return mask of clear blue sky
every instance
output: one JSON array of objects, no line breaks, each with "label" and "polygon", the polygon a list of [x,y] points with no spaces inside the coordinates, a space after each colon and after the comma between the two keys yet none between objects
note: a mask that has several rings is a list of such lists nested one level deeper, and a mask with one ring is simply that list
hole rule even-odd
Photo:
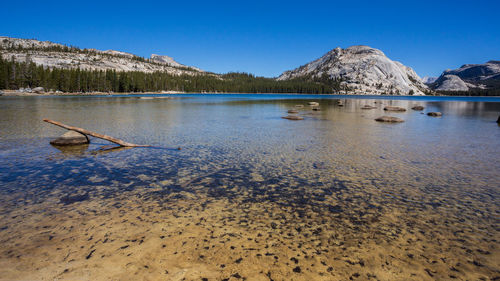
[{"label": "clear blue sky", "polygon": [[438,76],[444,69],[457,67],[467,63],[482,63],[493,59],[500,60],[500,1],[460,1],[348,1],[222,1],[130,1],[4,1],[1,6],[2,16],[0,27],[0,35],[53,41],[83,48],[114,49],[148,57],[152,53],[168,55],[182,63],[218,73],[233,71],[243,71],[269,77],[277,76],[283,71],[297,67],[321,56],[332,48],[363,44],[380,49],[389,57],[411,67],[421,76]]}]

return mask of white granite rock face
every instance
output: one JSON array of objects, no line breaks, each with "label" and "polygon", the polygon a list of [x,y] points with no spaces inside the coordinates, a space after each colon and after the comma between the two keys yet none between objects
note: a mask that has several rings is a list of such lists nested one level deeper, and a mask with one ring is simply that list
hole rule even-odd
[{"label": "white granite rock face", "polygon": [[443,75],[436,81],[437,85],[438,86],[434,89],[440,91],[465,91],[469,90],[469,88],[465,82],[457,76],[455,75]]},{"label": "white granite rock face", "polygon": [[439,77],[432,77],[426,76],[422,78],[422,82],[425,84],[431,84],[435,82],[438,78]]},{"label": "white granite rock face", "polygon": [[185,66],[177,62],[171,57],[163,55],[160,55],[152,54],[151,57],[152,60],[156,62],[166,64],[172,66],[183,67]]},{"label": "white granite rock face", "polygon": [[284,72],[277,80],[284,80],[308,76],[319,77],[326,73],[330,78],[339,78],[343,80],[342,84],[348,87],[347,93],[352,94],[368,94],[379,95],[384,94],[407,95],[411,92],[416,95],[423,95],[428,89],[419,76],[410,68],[398,62],[390,60],[382,51],[366,46],[353,46],[345,49],[337,48],[329,52],[322,57],[305,65],[293,70]]},{"label": "white granite rock face", "polygon": [[[51,47],[65,47],[63,45],[46,41],[41,41],[30,39],[20,39],[0,36],[0,55],[5,59],[9,59],[14,58],[15,61],[24,62],[30,60],[36,64],[52,68],[76,69],[77,68],[88,70],[105,70],[128,71],[139,71],[149,73],[157,71],[164,71],[174,75],[188,74],[195,75],[203,71],[197,68],[192,68],[176,62],[171,58],[166,56],[157,56],[149,60],[141,59],[133,54],[112,50],[103,51],[94,49],[88,49],[87,52],[65,52],[47,49]],[[158,61],[158,57],[164,58],[169,58],[168,62]],[[17,51],[15,47],[23,47]]]},{"label": "white granite rock face", "polygon": [[483,64],[468,64],[464,65],[457,69],[453,70],[446,70],[442,75],[450,74],[459,76],[463,79],[470,80],[470,79],[477,80],[486,80],[494,77],[500,74],[500,61],[489,61]]},{"label": "white granite rock face", "polygon": [[466,64],[457,69],[444,71],[443,73],[433,85],[435,90],[444,91],[466,91],[472,89],[488,89],[488,83],[491,87],[491,83],[496,81],[497,86],[500,79],[500,61],[490,61],[483,64]]}]

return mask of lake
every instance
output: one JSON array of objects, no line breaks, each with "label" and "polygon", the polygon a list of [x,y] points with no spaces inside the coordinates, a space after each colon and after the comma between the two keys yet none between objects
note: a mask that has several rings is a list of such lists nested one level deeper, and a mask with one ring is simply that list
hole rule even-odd
[{"label": "lake", "polygon": [[[230,95],[162,95],[120,96],[66,97],[0,97],[0,280],[239,280],[445,280],[487,280],[500,278],[500,127],[496,122],[500,112],[500,98],[463,97],[396,97],[234,94]],[[43,122],[44,117],[135,143],[153,145],[145,148],[114,148],[104,140],[92,138],[89,145],[56,148],[48,143],[66,130]],[[399,117],[406,122],[394,124],[375,122],[376,118],[384,115]],[[289,109],[297,109],[304,120],[295,121],[283,119]],[[383,108],[390,105],[407,108],[405,112],[385,112]],[[320,111],[312,111],[308,101],[318,101]],[[424,113],[442,111],[443,117],[430,117]],[[416,105],[425,106],[423,111],[411,110]],[[370,110],[360,109],[367,104],[376,107]]]}]

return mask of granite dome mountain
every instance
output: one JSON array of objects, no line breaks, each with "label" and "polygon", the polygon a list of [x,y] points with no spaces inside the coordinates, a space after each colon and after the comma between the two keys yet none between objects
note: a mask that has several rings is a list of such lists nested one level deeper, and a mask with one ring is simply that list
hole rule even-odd
[{"label": "granite dome mountain", "polygon": [[437,80],[429,84],[431,88],[437,91],[467,91],[477,89],[481,90],[490,89],[496,89],[500,88],[500,61],[491,60],[483,64],[466,64],[457,69],[451,70],[445,70]]},{"label": "granite dome mountain", "polygon": [[380,50],[366,46],[359,45],[350,47],[345,49],[340,48],[336,48],[327,53],[320,58],[298,68],[283,73],[277,80],[287,80],[297,78],[306,78],[317,79],[325,76],[328,78],[338,80],[345,93],[352,94],[368,94],[379,95],[383,94],[402,95],[406,95],[410,94],[421,95],[430,92],[428,88],[417,74],[411,68],[390,59]]}]

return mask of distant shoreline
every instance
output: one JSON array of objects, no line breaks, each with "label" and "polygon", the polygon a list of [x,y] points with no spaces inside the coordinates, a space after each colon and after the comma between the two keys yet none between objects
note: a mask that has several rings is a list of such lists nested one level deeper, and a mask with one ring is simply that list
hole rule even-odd
[{"label": "distant shoreline", "polygon": [[25,97],[39,97],[62,96],[132,96],[155,95],[294,95],[307,96],[311,95],[318,96],[341,96],[364,97],[369,97],[373,98],[382,97],[410,97],[414,98],[423,97],[461,97],[465,98],[470,97],[478,97],[500,98],[500,96],[482,96],[460,95],[383,95],[361,94],[328,94],[306,93],[255,93],[247,92],[249,93],[229,92],[194,92],[172,91],[150,92],[115,92],[111,93],[107,92],[88,92],[84,93],[76,92],[63,92],[59,93],[51,92],[44,92],[40,93],[30,92],[22,92],[15,90],[0,90],[0,96]]},{"label": "distant shoreline", "polygon": [[134,95],[147,95],[152,94],[156,95],[165,94],[187,94],[186,92],[176,91],[149,92],[145,93],[123,92],[124,93],[115,92],[111,93],[107,92],[88,92],[84,93],[76,92],[60,92],[62,93],[48,92],[37,93],[33,92],[22,92],[15,90],[1,90],[0,92],[3,93],[3,96],[111,96]]}]

